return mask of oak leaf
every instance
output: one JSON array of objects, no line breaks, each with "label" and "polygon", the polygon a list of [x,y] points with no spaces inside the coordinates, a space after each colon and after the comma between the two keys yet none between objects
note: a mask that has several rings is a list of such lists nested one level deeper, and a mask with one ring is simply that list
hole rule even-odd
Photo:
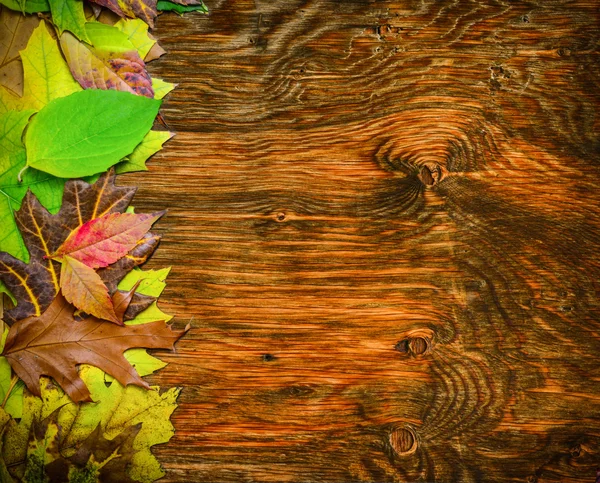
[{"label": "oak leaf", "polygon": [[[112,171],[103,175],[93,185],[80,180],[66,181],[61,209],[56,215],[51,215],[39,202],[33,194],[28,193],[23,200],[21,207],[14,215],[30,255],[30,263],[26,264],[8,253],[0,252],[0,278],[17,299],[18,305],[14,308],[4,312],[4,321],[10,324],[17,320],[34,315],[41,315],[57,294],[59,287],[60,264],[50,258],[59,248],[71,232],[90,220],[111,213],[117,213],[125,211],[135,193],[135,188],[114,186],[115,175]],[[129,253],[115,263],[97,272],[112,295],[117,289],[117,285],[124,275],[134,267],[144,263],[158,245],[159,237],[148,232]]]},{"label": "oak leaf", "polygon": [[34,316],[19,321],[10,328],[3,353],[16,373],[34,395],[40,396],[39,380],[42,375],[52,376],[74,402],[91,401],[90,392],[79,375],[77,366],[81,364],[89,364],[97,367],[114,377],[123,385],[133,384],[146,388],[150,388],[123,356],[125,350],[136,347],[172,349],[175,343],[186,331],[174,331],[162,321],[146,324],[126,326],[121,327],[111,323],[102,321],[92,316],[79,321],[74,318],[74,307],[59,293],[45,312],[39,317]]}]

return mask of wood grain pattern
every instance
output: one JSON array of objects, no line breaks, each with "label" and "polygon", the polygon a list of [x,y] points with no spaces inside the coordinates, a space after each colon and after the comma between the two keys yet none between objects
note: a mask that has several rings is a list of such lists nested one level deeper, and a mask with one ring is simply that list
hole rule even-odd
[{"label": "wood grain pattern", "polygon": [[140,211],[171,210],[159,226],[164,239],[149,266],[174,266],[161,306],[184,323],[193,318],[193,328],[174,354],[160,354],[171,364],[151,380],[163,386],[184,385],[179,408],[174,414],[175,438],[156,452],[168,472],[165,481],[288,481],[593,482],[600,462],[600,303],[600,267],[599,10],[597,1],[449,1],[217,0],[209,2],[210,16],[161,16],[155,33],[170,54],[151,64],[153,75],[181,83],[161,111],[178,136],[153,160],[151,172],[123,178],[141,186],[134,204]]}]

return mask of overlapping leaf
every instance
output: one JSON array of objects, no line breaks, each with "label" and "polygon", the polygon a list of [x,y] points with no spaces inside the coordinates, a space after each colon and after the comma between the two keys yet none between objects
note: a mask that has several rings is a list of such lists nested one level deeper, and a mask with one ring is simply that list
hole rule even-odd
[{"label": "overlapping leaf", "polygon": [[145,22],[152,28],[154,25],[154,20],[157,14],[156,4],[156,0],[91,0],[92,2],[105,7],[111,10],[121,17],[135,18],[139,18]]},{"label": "overlapping leaf", "polygon": [[39,23],[39,18],[32,16],[25,16],[20,13],[0,6],[0,83],[11,92],[17,95],[22,95],[23,85],[23,71],[19,51],[25,48],[32,32]]},{"label": "overlapping leaf", "polygon": [[183,13],[196,12],[206,13],[209,11],[204,4],[200,1],[194,0],[190,1],[182,0],[176,0],[172,1],[166,0],[158,0],[157,5],[157,9],[160,11],[173,11],[181,15],[185,14]]},{"label": "overlapping leaf", "polygon": [[45,22],[41,22],[31,35],[26,49],[20,52],[24,75],[23,96],[19,98],[0,85],[0,113],[13,109],[20,110],[29,109],[38,110],[53,100],[81,90],[79,84],[74,80],[55,40],[50,34]]},{"label": "overlapping leaf", "polygon": [[68,33],[61,34],[60,41],[63,52],[74,77],[84,89],[113,89],[153,98],[154,94],[151,78],[147,72],[144,61],[125,33],[115,27],[96,22],[86,23],[86,30],[91,41],[91,45],[79,41],[72,35]]},{"label": "overlapping leaf", "polygon": [[[104,448],[104,439],[120,444],[118,453],[124,458],[119,463],[127,462],[126,476],[137,481],[153,481],[165,474],[149,449],[154,445],[167,442],[174,433],[169,417],[175,408],[179,389],[174,388],[163,392],[146,390],[132,385],[124,387],[116,381],[107,383],[103,372],[94,367],[84,365],[79,374],[89,388],[95,403],[74,403],[49,378],[42,378],[40,387],[42,398],[25,395],[23,416],[19,423],[9,418],[0,408],[0,455],[0,481],[21,481],[37,446],[30,444],[36,429],[39,435],[44,428],[39,425],[46,418],[50,424],[45,433],[50,441],[56,433],[60,456],[54,459],[44,456],[45,461],[65,459],[68,465],[81,469],[81,461],[89,454],[88,463],[102,453],[93,450],[97,446]],[[86,481],[111,481],[108,474],[97,475],[91,474]],[[113,468],[117,477],[124,477],[118,468]],[[54,424],[58,425],[59,432],[55,432]],[[45,468],[42,475],[49,475]]]},{"label": "overlapping leaf", "polygon": [[56,100],[52,101],[33,118],[26,132],[25,141],[27,152],[27,165],[58,177],[79,177],[92,175],[108,169],[134,150],[150,129],[160,107],[160,101],[117,91],[84,90]]},{"label": "overlapping leaf", "polygon": [[[90,220],[111,213],[124,212],[135,193],[135,188],[114,186],[114,173],[111,172],[100,177],[97,182],[91,185],[81,180],[71,180],[66,183],[61,210],[55,215],[51,215],[30,192],[26,197],[15,217],[31,256],[29,265],[6,253],[0,253],[0,278],[15,296],[18,301],[17,307],[5,312],[5,319],[8,323],[33,315],[41,315],[57,294],[59,286],[60,268],[59,264],[51,258],[71,232]],[[123,276],[134,267],[144,262],[157,246],[159,238],[151,234],[146,234],[127,255],[112,265],[97,271],[111,294],[117,289],[117,285]]]},{"label": "overlapping leaf", "polygon": [[123,356],[125,350],[135,347],[171,349],[173,345],[186,331],[172,331],[163,321],[146,324],[126,326],[122,327],[90,316],[82,320],[74,320],[74,307],[59,293],[51,304],[41,316],[28,317],[15,323],[10,329],[3,352],[15,372],[24,382],[29,390],[40,397],[39,380],[42,375],[48,375],[54,378],[74,402],[91,401],[91,394],[78,373],[77,365],[82,364],[90,364],[101,369],[114,377],[123,385],[132,384],[149,389],[148,384],[139,376]]},{"label": "overlapping leaf", "polygon": [[89,38],[86,32],[85,25],[86,20],[84,13],[83,0],[48,0],[49,2],[53,22],[61,34],[64,31],[70,31],[82,41],[89,42]]},{"label": "overlapping leaf", "polygon": [[107,287],[94,269],[106,267],[116,262],[126,255],[148,231],[153,223],[163,214],[110,213],[91,220],[72,231],[52,257],[62,263],[60,282],[62,292],[67,300],[81,310],[102,319],[122,325],[126,306],[121,317],[117,315]]}]

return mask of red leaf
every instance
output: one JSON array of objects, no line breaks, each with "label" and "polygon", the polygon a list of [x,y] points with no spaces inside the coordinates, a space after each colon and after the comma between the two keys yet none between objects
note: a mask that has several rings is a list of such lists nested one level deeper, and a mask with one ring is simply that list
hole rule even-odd
[{"label": "red leaf", "polygon": [[114,263],[125,255],[136,246],[138,242],[148,231],[152,225],[164,212],[152,214],[113,213],[88,221],[72,232],[52,258],[58,258],[67,255],[93,268],[102,268]]}]

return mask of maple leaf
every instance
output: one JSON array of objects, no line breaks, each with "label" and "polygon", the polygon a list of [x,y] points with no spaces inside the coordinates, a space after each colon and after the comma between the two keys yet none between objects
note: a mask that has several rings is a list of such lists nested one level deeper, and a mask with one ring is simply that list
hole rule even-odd
[{"label": "maple leaf", "polygon": [[67,32],[60,35],[60,44],[72,74],[79,84],[85,89],[113,89],[153,98],[152,80],[146,70],[145,63],[138,52],[125,33],[115,27],[96,22],[86,23],[86,30],[91,41],[91,45],[79,41],[72,35]]},{"label": "maple leaf", "polygon": [[148,32],[148,25],[141,20],[136,18],[137,19],[120,19],[114,26],[123,32],[138,52],[140,56],[145,62],[149,62],[158,58],[167,52],[157,43],[157,39]]},{"label": "maple leaf", "polygon": [[154,19],[157,15],[156,0],[91,0],[92,2],[105,7],[111,10],[121,17],[139,18],[148,24],[152,28],[154,25]]},{"label": "maple leaf", "polygon": [[74,307],[59,293],[51,304],[41,316],[28,317],[13,324],[9,331],[3,353],[13,369],[33,394],[40,396],[39,379],[42,375],[48,375],[54,378],[74,402],[91,401],[91,394],[78,374],[77,365],[82,364],[92,364],[116,378],[123,385],[134,384],[148,389],[149,385],[139,376],[123,356],[125,350],[135,347],[173,349],[174,343],[187,331],[174,331],[162,321],[146,324],[126,326],[121,327],[111,323],[102,321],[92,316],[79,321],[74,319]]},{"label": "maple leaf", "polygon": [[67,255],[92,268],[103,268],[117,261],[135,247],[137,243],[146,233],[157,219],[164,214],[164,211],[156,214],[112,213],[90,220],[72,231],[53,256],[55,259]]},{"label": "maple leaf", "polygon": [[[7,253],[0,252],[0,277],[18,301],[17,307],[4,312],[4,320],[8,323],[33,315],[41,315],[57,294],[59,287],[60,265],[49,257],[55,253],[71,232],[90,220],[111,213],[124,212],[136,191],[135,188],[114,186],[115,177],[114,172],[110,171],[100,177],[96,183],[89,184],[81,180],[70,180],[66,182],[61,210],[53,216],[42,206],[34,195],[29,192],[25,197],[21,207],[14,215],[30,254],[30,263],[27,264]],[[148,232],[128,254],[110,266],[99,270],[98,274],[112,295],[117,289],[117,284],[133,267],[144,263],[157,246],[160,238]]]}]

